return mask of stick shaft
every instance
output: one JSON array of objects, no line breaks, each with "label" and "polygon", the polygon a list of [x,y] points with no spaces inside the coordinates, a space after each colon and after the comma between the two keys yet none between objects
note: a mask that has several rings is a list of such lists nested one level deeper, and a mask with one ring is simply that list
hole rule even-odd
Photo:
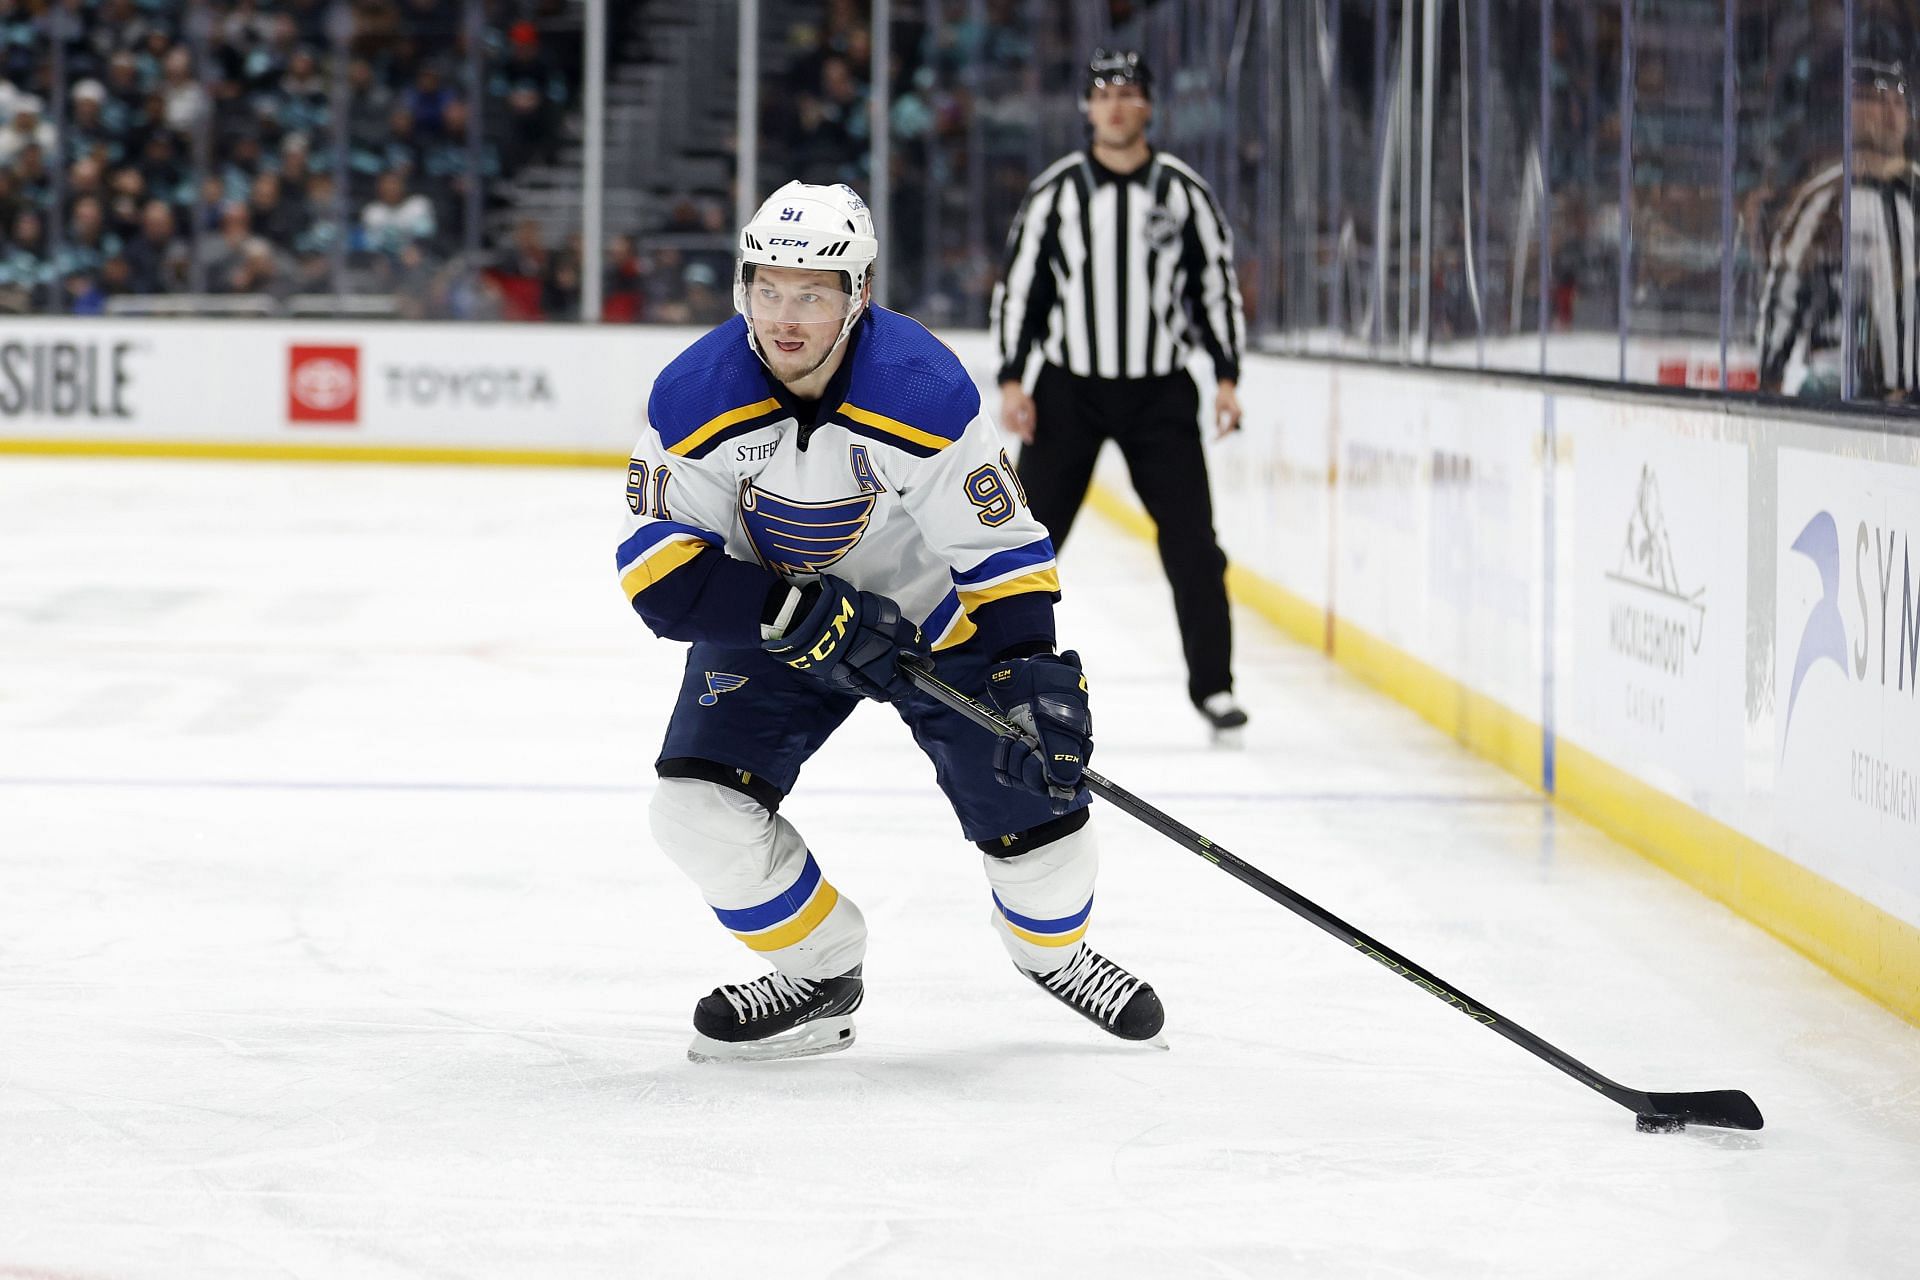
[{"label": "stick shaft", "polygon": [[[1369,958],[1593,1090],[1640,1115],[1687,1109],[1686,1120],[1744,1128],[1758,1128],[1758,1113],[1746,1096],[1735,1092],[1652,1095],[1623,1086],[1598,1073],[1555,1046],[1446,983],[1425,969],[1093,770],[1087,768],[1082,777],[1090,791]],[[942,681],[918,663],[906,662],[902,668],[917,688],[993,734],[1035,742],[1030,734],[971,697]],[[1744,1122],[1747,1110],[1751,1110],[1753,1123]],[[1725,1102],[1733,1096],[1745,1104]]]}]

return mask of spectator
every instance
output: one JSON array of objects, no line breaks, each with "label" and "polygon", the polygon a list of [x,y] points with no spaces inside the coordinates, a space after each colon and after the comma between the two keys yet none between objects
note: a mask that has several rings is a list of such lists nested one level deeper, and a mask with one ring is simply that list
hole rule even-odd
[{"label": "spectator", "polygon": [[292,280],[280,256],[264,238],[252,236],[244,240],[236,257],[223,267],[220,273],[209,278],[209,286],[213,292],[231,294],[265,294],[280,300],[292,291]]},{"label": "spectator", "polygon": [[695,261],[688,263],[684,270],[686,320],[697,325],[714,325],[727,318],[732,312],[731,300],[720,289],[720,277],[709,263]]},{"label": "spectator", "polygon": [[253,229],[277,245],[291,246],[306,229],[309,219],[304,208],[304,200],[297,205],[284,198],[282,177],[267,170],[256,175],[250,189],[248,203]]},{"label": "spectator", "polygon": [[191,52],[185,46],[175,46],[166,51],[163,63],[163,79],[161,90],[164,100],[164,119],[167,127],[183,135],[190,134],[207,107],[206,94],[194,76]]},{"label": "spectator", "polygon": [[626,235],[617,235],[608,240],[602,290],[603,303],[601,320],[612,323],[634,323],[640,319],[644,310],[643,302],[644,269],[633,238]]},{"label": "spectator", "polygon": [[108,257],[116,255],[120,251],[121,241],[107,228],[103,203],[97,195],[86,195],[74,202],[64,244],[57,261],[58,269],[62,275],[97,272]]},{"label": "spectator", "polygon": [[243,256],[247,242],[253,238],[250,214],[246,203],[238,201],[226,201],[217,206],[218,232],[211,238],[202,240],[199,251],[209,289],[220,291],[217,281],[229,277]]},{"label": "spectator", "polygon": [[172,208],[163,200],[151,199],[142,208],[140,233],[127,244],[122,255],[128,266],[127,291],[140,294],[181,292],[187,288],[188,253],[185,243],[176,235],[176,223]]},{"label": "spectator", "polygon": [[373,252],[392,254],[408,243],[433,240],[436,230],[436,215],[432,204],[424,195],[409,192],[405,173],[391,168],[379,177],[376,198],[362,209],[361,227],[366,247]]},{"label": "spectator", "polygon": [[407,92],[404,100],[413,122],[423,136],[438,137],[445,133],[447,108],[456,96],[445,83],[440,69],[432,62],[419,68],[413,87]]},{"label": "spectator", "polygon": [[107,201],[107,219],[110,230],[124,242],[137,234],[140,229],[143,206],[147,197],[145,180],[138,168],[127,166],[114,171],[109,182]]},{"label": "spectator", "polygon": [[97,80],[88,79],[75,84],[71,97],[71,118],[68,123],[68,149],[71,156],[91,155],[108,164],[118,163],[125,156],[126,148],[124,139],[108,127],[104,118],[104,109],[108,94],[104,85]]},{"label": "spectator", "polygon": [[528,218],[516,223],[511,244],[492,276],[501,293],[502,317],[509,320],[537,320],[542,318],[542,293],[548,273],[549,257],[538,221]]},{"label": "spectator", "polygon": [[12,119],[0,134],[0,166],[11,165],[28,146],[37,146],[43,157],[50,153],[55,143],[56,135],[52,126],[42,118],[42,105],[38,97],[23,95],[15,99]]},{"label": "spectator", "polygon": [[44,220],[34,208],[21,208],[11,223],[9,241],[0,253],[0,288],[5,294],[7,308],[15,310],[36,310],[44,306],[46,287],[51,278],[47,260],[47,249]]}]

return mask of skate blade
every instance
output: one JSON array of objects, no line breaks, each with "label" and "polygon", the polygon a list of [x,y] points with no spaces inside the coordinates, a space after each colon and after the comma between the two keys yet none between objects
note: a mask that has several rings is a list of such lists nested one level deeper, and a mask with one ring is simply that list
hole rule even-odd
[{"label": "skate blade", "polygon": [[842,1016],[818,1019],[781,1035],[757,1041],[733,1042],[714,1040],[697,1032],[687,1052],[689,1060],[698,1063],[713,1063],[755,1061],[772,1061],[833,1053],[850,1047],[854,1040],[854,1029],[851,1017]]},{"label": "skate blade", "polygon": [[1212,745],[1218,749],[1232,751],[1244,750],[1246,745],[1246,725],[1232,728],[1212,730]]},{"label": "skate blade", "polygon": [[1156,1033],[1153,1037],[1140,1043],[1148,1047],[1164,1051],[1170,1050],[1171,1046],[1163,1033]]}]

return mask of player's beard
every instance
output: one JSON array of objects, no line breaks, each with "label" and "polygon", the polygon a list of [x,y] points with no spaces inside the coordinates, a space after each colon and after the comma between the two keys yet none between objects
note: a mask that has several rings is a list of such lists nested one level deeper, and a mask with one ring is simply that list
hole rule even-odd
[{"label": "player's beard", "polygon": [[784,340],[803,342],[801,349],[791,354],[781,350],[777,343],[783,339],[776,333],[768,332],[759,335],[761,349],[766,355],[768,365],[781,382],[789,384],[802,381],[813,374],[830,358],[834,348],[832,343],[821,344],[816,353],[813,337],[804,334]]}]

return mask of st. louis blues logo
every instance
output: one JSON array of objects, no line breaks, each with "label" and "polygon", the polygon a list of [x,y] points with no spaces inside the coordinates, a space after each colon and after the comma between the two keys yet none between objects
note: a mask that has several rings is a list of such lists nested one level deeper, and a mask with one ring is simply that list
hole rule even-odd
[{"label": "st. louis blues logo", "polygon": [[704,673],[709,691],[698,698],[699,705],[711,707],[718,702],[720,695],[736,690],[748,682],[748,677],[730,673],[710,672]]},{"label": "st. louis blues logo", "polygon": [[863,535],[871,519],[877,494],[870,492],[852,497],[817,503],[803,503],[764,491],[747,482],[742,485],[740,504],[742,525],[761,563],[781,574],[818,574],[846,555]]}]

